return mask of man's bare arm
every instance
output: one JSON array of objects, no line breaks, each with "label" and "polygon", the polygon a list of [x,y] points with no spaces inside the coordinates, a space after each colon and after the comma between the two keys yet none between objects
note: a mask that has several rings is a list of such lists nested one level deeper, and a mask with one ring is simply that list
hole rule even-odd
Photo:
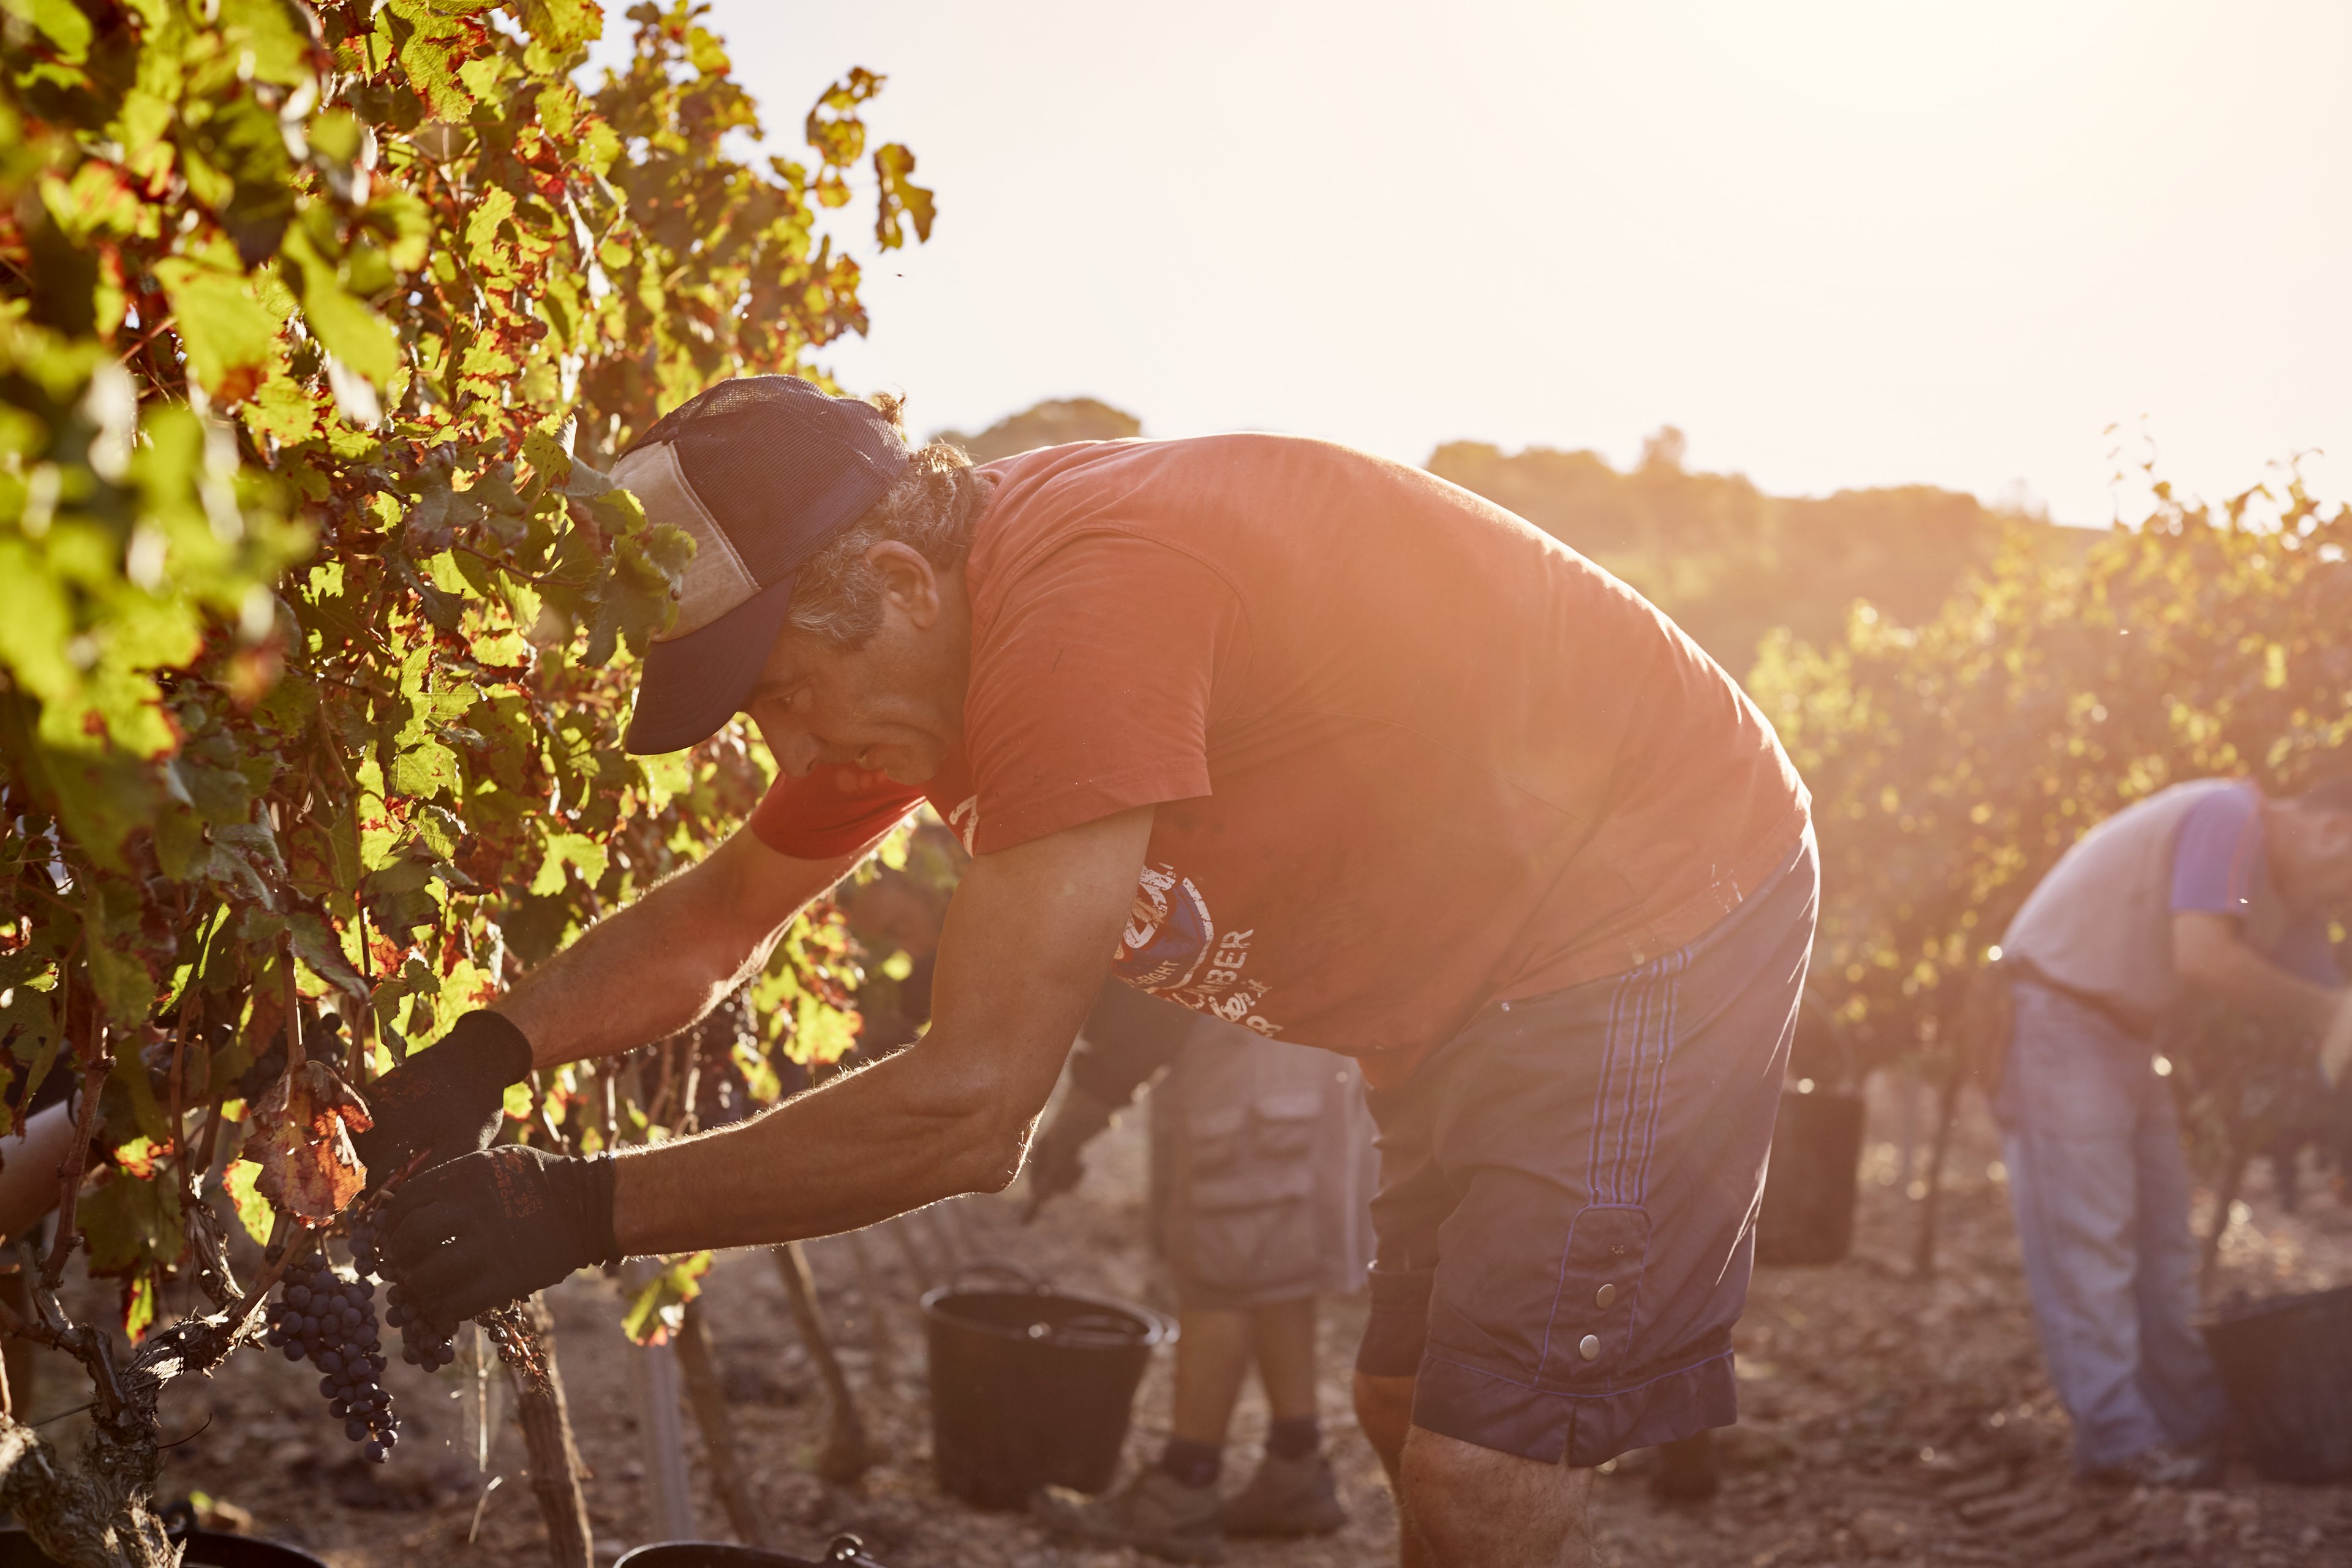
[{"label": "man's bare arm", "polygon": [[2344,992],[2309,982],[2270,961],[2244,942],[2234,917],[2208,911],[2184,910],[2173,915],[2173,937],[2176,968],[2183,980],[2199,990],[2324,1038],[2343,1009]]},{"label": "man's bare arm", "polygon": [[961,1192],[1002,1189],[1016,1173],[1029,1127],[1045,1102],[1108,970],[1133,900],[1153,815],[1147,806],[974,860],[951,903],[940,951],[936,1016],[919,1043],[866,1070],[835,1081],[753,1121],[706,1136],[625,1155],[617,1161],[614,1212],[616,1240],[631,1255],[771,1243],[846,1231]]},{"label": "man's bare arm", "polygon": [[696,1021],[765,963],[776,939],[798,910],[834,885],[856,862],[856,855],[819,861],[801,860],[771,850],[747,829],[739,831],[695,865],[594,926],[567,948],[526,975],[492,1006],[529,1038],[536,1068],[621,1052],[667,1037]]}]

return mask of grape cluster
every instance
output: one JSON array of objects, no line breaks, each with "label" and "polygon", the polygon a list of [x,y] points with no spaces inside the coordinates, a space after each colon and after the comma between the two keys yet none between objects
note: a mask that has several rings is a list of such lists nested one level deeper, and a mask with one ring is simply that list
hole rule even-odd
[{"label": "grape cluster", "polygon": [[293,1361],[311,1360],[321,1372],[320,1389],[350,1440],[365,1443],[364,1454],[372,1462],[384,1462],[398,1436],[390,1396],[379,1381],[386,1362],[381,1347],[373,1300],[374,1287],[367,1279],[344,1279],[322,1259],[312,1256],[295,1263],[284,1276],[280,1294],[269,1313],[265,1341]]},{"label": "grape cluster", "polygon": [[[402,1331],[404,1361],[430,1372],[453,1364],[457,1356],[454,1342],[458,1325],[428,1320],[409,1299],[395,1272],[380,1253],[381,1220],[378,1214],[367,1214],[354,1222],[348,1236],[354,1261],[362,1275],[373,1275],[387,1281],[384,1323]],[[501,1362],[536,1388],[545,1388],[547,1374],[537,1335],[520,1303],[509,1303],[476,1318]]]},{"label": "grape cluster", "polygon": [[362,1272],[391,1280],[386,1292],[385,1323],[402,1332],[404,1361],[430,1372],[452,1363],[456,1360],[455,1326],[430,1322],[416,1311],[380,1253],[379,1220],[372,1214],[354,1223],[348,1237],[355,1263]]}]

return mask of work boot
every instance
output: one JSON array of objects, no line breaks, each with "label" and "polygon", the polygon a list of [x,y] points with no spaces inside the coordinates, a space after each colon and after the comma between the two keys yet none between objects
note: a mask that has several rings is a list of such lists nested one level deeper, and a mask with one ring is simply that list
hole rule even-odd
[{"label": "work boot", "polygon": [[2221,1484],[2223,1468],[2219,1452],[2210,1447],[2183,1448],[2159,1445],[2112,1465],[2087,1472],[2084,1479],[2096,1484],[2129,1488],[2141,1487],[2184,1489],[2209,1489]]},{"label": "work boot", "polygon": [[1244,1490],[1223,1503],[1219,1515],[1224,1533],[1235,1537],[1292,1537],[1331,1533],[1343,1526],[1347,1517],[1337,1498],[1335,1476],[1328,1458],[1318,1450],[1301,1457],[1286,1457],[1267,1452]]},{"label": "work boot", "polygon": [[1219,1526],[1219,1500],[1214,1483],[1192,1487],[1156,1464],[1145,1469],[1116,1491],[1093,1499],[1060,1487],[1042,1488],[1033,1500],[1033,1511],[1059,1535],[1089,1542],[1132,1546],[1155,1556],[1179,1563],[1211,1563],[1223,1556],[1223,1540]]}]

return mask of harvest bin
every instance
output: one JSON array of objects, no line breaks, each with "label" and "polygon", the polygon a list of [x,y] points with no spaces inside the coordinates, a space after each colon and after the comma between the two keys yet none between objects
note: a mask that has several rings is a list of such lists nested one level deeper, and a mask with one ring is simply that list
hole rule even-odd
[{"label": "harvest bin", "polygon": [[[928,1350],[935,1467],[941,1489],[983,1508],[1021,1508],[1039,1487],[1054,1483],[1093,1493],[1107,1488],[1116,1469],[1129,1426],[1132,1397],[1154,1348],[1176,1339],[1176,1324],[1149,1308],[1111,1299],[1056,1290],[1014,1265],[972,1264],[921,1299]],[[1014,1276],[1013,1288],[966,1289],[963,1279],[984,1270]]]},{"label": "harvest bin", "polygon": [[2230,1303],[2199,1323],[2255,1467],[2272,1479],[2315,1484],[2352,1479],[2352,1285],[2324,1291]]},{"label": "harvest bin", "polygon": [[[292,1547],[259,1538],[196,1530],[184,1534],[173,1530],[172,1539],[184,1543],[184,1563],[189,1568],[327,1568],[320,1559]],[[54,1561],[40,1551],[20,1527],[0,1528],[0,1568],[55,1568]]]},{"label": "harvest bin", "polygon": [[1756,1263],[1769,1266],[1830,1265],[1845,1258],[1851,1247],[1864,1131],[1864,1102],[1859,1095],[1822,1090],[1801,1092],[1787,1090],[1781,1096],[1758,1222]]},{"label": "harvest bin", "polygon": [[811,1560],[775,1552],[729,1543],[691,1542],[663,1542],[633,1549],[619,1559],[614,1568],[882,1568],[864,1553],[863,1543],[856,1536],[845,1535],[833,1540],[822,1559]]}]

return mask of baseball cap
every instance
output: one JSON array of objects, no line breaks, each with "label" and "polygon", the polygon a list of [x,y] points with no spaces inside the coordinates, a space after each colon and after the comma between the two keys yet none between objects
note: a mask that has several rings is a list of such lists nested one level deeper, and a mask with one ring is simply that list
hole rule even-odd
[{"label": "baseball cap", "polygon": [[722,381],[663,417],[622,455],[610,478],[636,497],[653,524],[678,526],[696,542],[671,627],[650,641],[624,745],[630,753],[664,752],[696,745],[720,729],[746,700],[789,614],[797,572],[836,535],[884,497],[908,460],[900,434],[877,408],[861,400],[831,396],[799,377],[769,375]]}]

